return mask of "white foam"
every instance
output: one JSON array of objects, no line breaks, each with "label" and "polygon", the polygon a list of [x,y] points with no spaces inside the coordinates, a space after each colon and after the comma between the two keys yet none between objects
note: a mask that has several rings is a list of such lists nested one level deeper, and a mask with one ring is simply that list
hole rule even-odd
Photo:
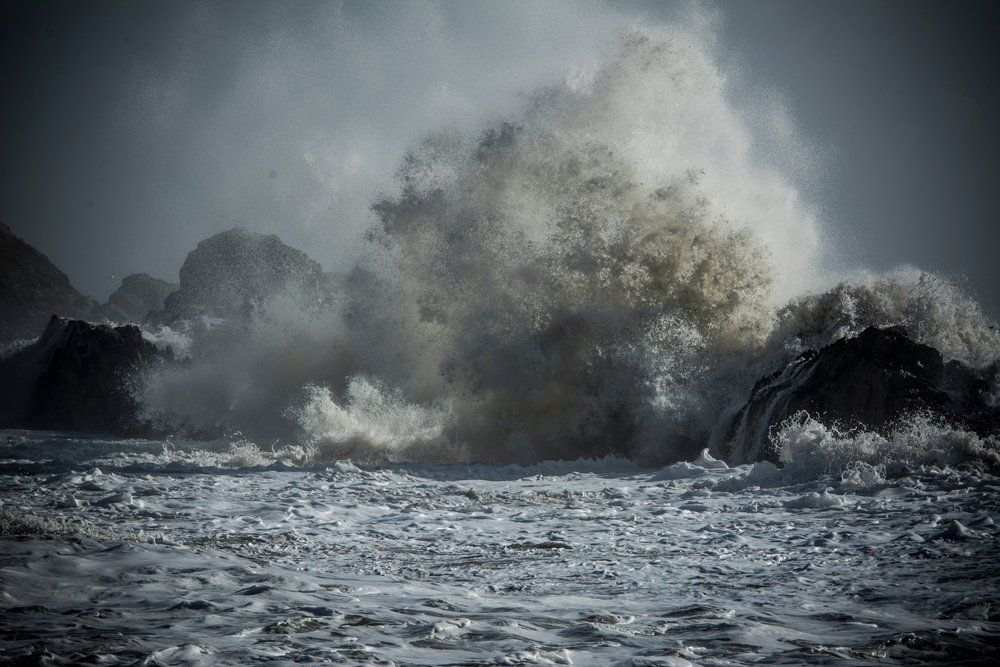
[{"label": "white foam", "polygon": [[424,458],[453,461],[464,459],[467,455],[465,448],[448,442],[447,431],[453,420],[449,405],[440,403],[425,405],[407,403],[401,393],[388,390],[383,384],[363,376],[356,376],[349,381],[345,406],[338,405],[327,388],[308,386],[308,397],[304,406],[291,411],[305,431],[316,458],[326,459],[347,454],[360,459],[381,459],[394,460],[399,457]]},{"label": "white foam", "polygon": [[835,474],[841,476],[841,484],[846,487],[878,484],[884,481],[885,467],[930,464],[944,466],[966,461],[980,461],[995,467],[1000,461],[1000,443],[994,437],[982,438],[975,433],[936,423],[930,417],[918,415],[898,423],[888,438],[875,433],[859,430],[846,433],[825,425],[813,418],[791,418],[776,435],[784,465],[783,474],[785,481],[813,479],[822,474]]},{"label": "white foam", "polygon": [[770,463],[723,468],[707,455],[685,464],[696,476],[668,480],[623,458],[502,467],[473,464],[392,463],[379,468],[340,460],[302,468],[280,465],[268,451],[269,467],[199,467],[227,455],[231,442],[174,442],[166,449],[141,440],[93,442],[96,458],[78,460],[69,468],[51,456],[73,440],[21,433],[21,440],[0,441],[0,475],[5,502],[0,513],[0,612],[9,631],[5,655],[23,661],[45,649],[54,661],[182,663],[187,660],[238,664],[279,657],[378,664],[488,661],[528,664],[638,664],[636,657],[662,664],[788,659],[792,649],[797,662],[828,660],[831,644],[852,656],[881,641],[945,624],[962,632],[923,640],[928,658],[960,643],[961,650],[989,656],[990,590],[981,585],[1000,535],[997,476],[972,469],[894,466],[892,484],[844,485],[839,474],[817,474],[769,485],[751,484],[783,473]]},{"label": "white foam", "polygon": [[829,490],[825,490],[821,493],[814,492],[796,499],[783,502],[784,507],[790,509],[802,509],[806,508],[815,509],[834,507],[839,507],[843,505],[843,499],[830,494]]}]

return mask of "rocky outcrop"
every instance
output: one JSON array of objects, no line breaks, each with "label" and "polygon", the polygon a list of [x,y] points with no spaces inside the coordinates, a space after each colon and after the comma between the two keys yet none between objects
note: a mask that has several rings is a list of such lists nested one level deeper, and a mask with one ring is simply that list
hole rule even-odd
[{"label": "rocky outcrop", "polygon": [[328,279],[319,264],[300,251],[286,245],[275,235],[263,235],[240,228],[235,228],[204,240],[188,255],[179,272],[180,288],[166,298],[163,310],[151,316],[151,321],[161,324],[172,324],[184,320],[193,320],[204,316],[229,320],[248,321],[276,296],[290,291],[320,299],[326,294]]},{"label": "rocky outcrop", "polygon": [[937,349],[911,341],[902,330],[870,327],[855,338],[842,339],[820,350],[805,352],[780,371],[757,382],[746,405],[735,415],[728,428],[723,452],[729,461],[739,463],[766,460],[777,462],[779,453],[769,437],[772,431],[789,418],[803,411],[825,422],[846,428],[861,427],[866,430],[885,433],[899,417],[919,412],[930,413],[964,428],[989,434],[997,429],[999,414],[985,399],[991,377],[997,376],[998,368],[974,370],[956,361],[945,363]]},{"label": "rocky outcrop", "polygon": [[108,302],[95,309],[93,315],[96,320],[107,320],[120,324],[142,322],[150,312],[162,311],[166,299],[179,288],[179,285],[155,278],[143,273],[129,275],[122,279],[121,286],[109,296]]},{"label": "rocky outcrop", "polygon": [[130,436],[146,432],[149,425],[142,422],[140,401],[135,396],[144,371],[173,360],[169,347],[164,353],[144,339],[137,326],[111,327],[53,316],[37,341],[0,360],[0,428],[17,428],[62,431],[96,432]]},{"label": "rocky outcrop", "polygon": [[42,332],[53,314],[84,319],[89,318],[97,304],[92,298],[83,295],[71,286],[68,277],[52,264],[46,256],[14,235],[6,225],[0,223],[0,344],[20,339],[34,339]]}]

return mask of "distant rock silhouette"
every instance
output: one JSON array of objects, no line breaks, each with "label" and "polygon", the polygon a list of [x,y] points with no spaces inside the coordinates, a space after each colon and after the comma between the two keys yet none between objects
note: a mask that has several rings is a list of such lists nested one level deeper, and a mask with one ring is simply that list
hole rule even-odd
[{"label": "distant rock silhouette", "polygon": [[112,328],[53,316],[38,341],[0,359],[0,428],[19,428],[45,430],[95,432],[123,435],[136,435],[147,431],[149,426],[141,421],[141,407],[135,391],[144,370],[172,360],[171,350],[162,352],[143,338],[139,328],[131,325]]},{"label": "distant rock silhouette", "polygon": [[[73,290],[67,278],[42,255],[0,225],[0,278],[2,342],[39,337],[34,343],[10,349],[0,359],[0,427],[105,433],[130,436],[155,434],[155,427],[143,418],[141,400],[145,372],[173,362],[172,351],[162,352],[144,338],[138,326],[111,326],[84,321],[138,322],[176,326],[203,345],[243,341],[244,327],[269,313],[270,306],[279,298],[291,297],[297,309],[322,308],[329,298],[334,277],[323,273],[321,266],[300,251],[284,245],[276,235],[265,236],[238,228],[209,237],[189,253],[180,271],[179,286],[141,274],[129,275],[103,306]],[[52,314],[68,313],[75,319],[66,319]]]},{"label": "distant rock silhouette", "polygon": [[110,295],[107,303],[95,308],[93,315],[94,319],[105,319],[119,324],[130,323],[140,323],[152,311],[157,312],[163,310],[166,298],[178,289],[179,285],[155,278],[143,273],[129,275],[122,279],[121,286]]},{"label": "distant rock silhouette", "polygon": [[914,342],[900,330],[870,327],[855,338],[841,339],[819,350],[804,353],[777,373],[760,379],[753,389],[747,403],[734,417],[729,427],[722,452],[728,460],[738,463],[766,460],[777,462],[779,453],[768,438],[772,430],[802,410],[826,423],[883,432],[902,416],[922,411],[936,415],[962,427],[986,433],[996,431],[998,424],[998,411],[984,401],[989,377],[997,375],[996,367],[979,372],[956,361],[944,363],[941,354],[934,348]]},{"label": "distant rock silhouette", "polygon": [[53,314],[83,319],[90,318],[97,304],[92,298],[83,295],[71,286],[68,277],[52,264],[46,256],[14,235],[6,225],[0,222],[0,344],[20,339],[34,339],[43,331]]},{"label": "distant rock silhouette", "polygon": [[321,301],[327,292],[328,277],[323,273],[321,266],[302,252],[286,245],[275,235],[263,235],[240,228],[235,228],[206,239],[188,254],[179,272],[180,288],[166,298],[163,310],[150,316],[151,321],[161,324],[173,324],[179,321],[206,317],[247,321],[278,295],[292,290]]}]

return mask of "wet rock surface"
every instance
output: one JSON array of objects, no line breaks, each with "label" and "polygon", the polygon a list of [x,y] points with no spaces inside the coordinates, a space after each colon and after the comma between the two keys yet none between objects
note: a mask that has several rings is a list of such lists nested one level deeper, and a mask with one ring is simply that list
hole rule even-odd
[{"label": "wet rock surface", "polygon": [[998,431],[1000,413],[987,399],[990,379],[998,374],[998,368],[974,369],[954,360],[945,363],[937,349],[913,341],[900,329],[870,327],[855,338],[842,339],[818,351],[812,350],[805,352],[777,373],[761,378],[755,386],[746,405],[735,415],[728,428],[724,455],[735,462],[766,460],[777,462],[779,453],[769,437],[785,421],[803,412],[821,420],[845,428],[859,427],[884,434],[900,418],[922,412],[964,428],[986,434]]},{"label": "wet rock surface", "polygon": [[145,370],[172,360],[171,350],[161,351],[144,339],[137,326],[111,327],[53,316],[37,341],[0,360],[0,377],[4,380],[0,388],[0,427],[58,431],[75,431],[133,435],[149,431],[150,425],[143,422],[140,413],[141,406],[133,391]]}]

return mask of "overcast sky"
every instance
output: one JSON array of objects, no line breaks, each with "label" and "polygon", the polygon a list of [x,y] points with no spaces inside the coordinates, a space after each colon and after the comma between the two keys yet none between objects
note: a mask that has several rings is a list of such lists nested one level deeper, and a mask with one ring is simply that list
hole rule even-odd
[{"label": "overcast sky", "polygon": [[[199,240],[236,225],[279,236],[332,270],[343,267],[354,253],[373,195],[385,187],[405,148],[424,133],[449,125],[470,128],[515,106],[520,94],[574,67],[592,67],[626,26],[692,20],[690,8],[680,3],[435,3],[125,2],[115,1],[0,2],[0,220],[62,268],[79,290],[103,301],[126,274],[143,271],[176,282],[179,265]],[[818,168],[806,175],[789,174],[817,209],[842,258],[881,271],[905,263],[966,278],[991,317],[1000,316],[999,234],[994,191],[1000,182],[996,122],[999,112],[995,5],[984,2],[904,2],[721,2],[702,5],[716,11],[717,54],[739,105],[740,91],[783,100]]]}]

